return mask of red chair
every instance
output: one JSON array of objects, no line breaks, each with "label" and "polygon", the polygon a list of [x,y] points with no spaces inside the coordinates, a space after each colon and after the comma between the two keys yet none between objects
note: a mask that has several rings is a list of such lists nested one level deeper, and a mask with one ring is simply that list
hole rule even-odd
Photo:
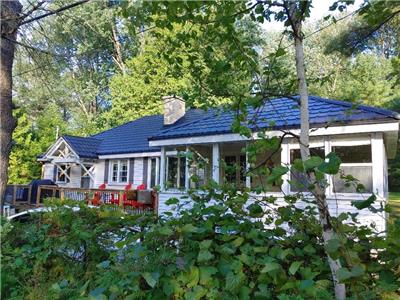
[{"label": "red chair", "polygon": [[144,184],[139,185],[136,189],[139,190],[146,190],[146,185]]},{"label": "red chair", "polygon": [[[120,203],[120,196],[118,192],[116,197],[115,198],[115,193],[112,193],[111,196],[111,204],[119,205]],[[132,184],[128,183],[130,184],[127,184],[124,188],[123,200],[125,203],[126,199],[126,191],[130,190],[132,186]]]},{"label": "red chair", "polygon": [[[101,198],[101,193],[97,192],[95,192],[93,196],[93,199],[91,201],[92,205],[96,206],[100,205],[102,201]],[[100,190],[104,190],[106,188],[106,184],[105,183],[101,184],[98,188]]]},{"label": "red chair", "polygon": [[[127,198],[127,194],[125,193],[124,192],[124,196],[123,203],[124,207],[129,206],[133,207],[134,208],[141,208],[145,207],[145,205],[141,203],[138,202],[137,199],[132,200],[128,200]],[[136,191],[143,190],[147,189],[145,184],[140,184],[142,185],[137,186]],[[136,196],[137,198],[137,195]]]}]

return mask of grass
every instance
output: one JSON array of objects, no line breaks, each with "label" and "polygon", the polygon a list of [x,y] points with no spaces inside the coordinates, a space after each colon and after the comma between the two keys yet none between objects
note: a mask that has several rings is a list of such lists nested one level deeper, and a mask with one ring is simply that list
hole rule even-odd
[{"label": "grass", "polygon": [[391,208],[391,215],[395,217],[396,218],[400,218],[400,192],[392,192],[390,193],[389,194],[389,204]]}]

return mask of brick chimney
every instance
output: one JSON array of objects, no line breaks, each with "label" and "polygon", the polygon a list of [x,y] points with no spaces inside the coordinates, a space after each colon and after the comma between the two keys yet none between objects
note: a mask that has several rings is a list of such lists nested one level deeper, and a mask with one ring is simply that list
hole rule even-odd
[{"label": "brick chimney", "polygon": [[174,95],[170,96],[166,96],[162,97],[164,104],[164,125],[169,125],[173,124],[178,120],[185,115],[185,103],[183,99]]}]

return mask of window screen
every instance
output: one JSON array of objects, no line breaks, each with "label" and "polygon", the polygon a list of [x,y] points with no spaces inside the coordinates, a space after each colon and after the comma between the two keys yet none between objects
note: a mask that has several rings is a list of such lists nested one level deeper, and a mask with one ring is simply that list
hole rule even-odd
[{"label": "window screen", "polygon": [[347,146],[336,146],[332,147],[332,151],[336,153],[339,158],[341,159],[342,163],[371,163],[372,161],[371,145],[367,144],[369,145]]},{"label": "window screen", "polygon": [[[341,166],[341,168],[343,175],[351,175],[359,181],[359,183],[363,184],[365,189],[364,192],[372,193],[373,186],[372,171],[372,166]],[[346,181],[340,178],[340,174],[336,174],[333,178],[333,189],[335,193],[357,193],[356,188],[353,182],[350,186],[346,186]]]}]

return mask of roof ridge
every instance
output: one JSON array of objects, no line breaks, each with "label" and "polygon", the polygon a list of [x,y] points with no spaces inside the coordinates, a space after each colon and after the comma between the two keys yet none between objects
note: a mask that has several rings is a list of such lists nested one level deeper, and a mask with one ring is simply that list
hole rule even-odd
[{"label": "roof ridge", "polygon": [[[148,140],[150,140],[162,133],[166,133],[172,130],[175,130],[184,126],[187,126],[197,122],[201,120],[204,120],[211,117],[215,116],[215,114],[207,116],[208,115],[206,115],[195,120],[190,122],[181,124],[176,126],[174,126],[172,125],[174,124],[168,125],[172,127],[168,128],[162,130],[155,135],[148,137]],[[188,109],[190,110],[200,110],[204,111],[206,110],[196,108]],[[208,111],[213,111],[217,108],[212,108]],[[180,119],[176,120],[179,121],[179,120]]]},{"label": "roof ridge", "polygon": [[371,106],[362,104],[353,103],[341,100],[329,99],[317,96],[312,95],[308,96],[313,99],[339,105],[347,107],[351,107],[360,108],[360,109],[368,112],[372,112],[400,120],[400,113],[390,110]]},{"label": "roof ridge", "polygon": [[153,115],[149,115],[143,116],[137,119],[129,121],[124,123],[100,132],[96,134],[90,136],[90,137],[94,137],[96,136],[112,130],[116,129],[116,128],[124,126],[134,122],[145,118],[158,116],[162,116],[162,114],[155,114]]},{"label": "roof ridge", "polygon": [[70,137],[74,138],[87,139],[94,139],[92,140],[102,141],[101,139],[95,138],[92,136],[88,136],[86,137],[82,136],[78,136],[66,134],[61,136],[62,137]]}]

